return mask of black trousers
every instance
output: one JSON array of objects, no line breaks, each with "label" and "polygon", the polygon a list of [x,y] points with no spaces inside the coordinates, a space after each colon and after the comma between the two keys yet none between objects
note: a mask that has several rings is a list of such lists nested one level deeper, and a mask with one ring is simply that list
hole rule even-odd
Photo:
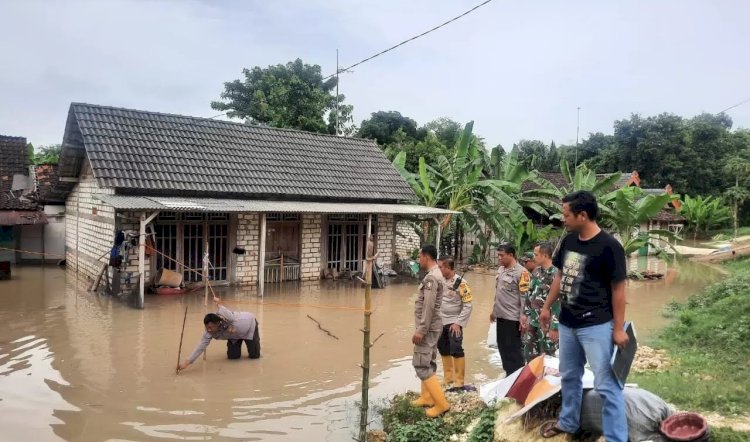
[{"label": "black trousers", "polygon": [[256,321],[256,326],[252,340],[244,340],[240,339],[236,340],[227,340],[227,355],[228,359],[239,359],[241,356],[242,343],[245,343],[249,354],[249,358],[254,359],[260,358],[260,338],[258,325]]},{"label": "black trousers", "polygon": [[500,355],[502,360],[502,364],[507,376],[514,372],[525,365],[523,356],[522,347],[521,334],[519,328],[519,321],[514,321],[498,318],[496,323],[497,331],[497,342]]},{"label": "black trousers", "polygon": [[461,336],[454,336],[450,331],[451,325],[444,325],[442,332],[437,344],[438,350],[441,356],[450,356],[458,358],[464,357],[464,350],[462,346],[463,337],[462,328],[461,329]]}]

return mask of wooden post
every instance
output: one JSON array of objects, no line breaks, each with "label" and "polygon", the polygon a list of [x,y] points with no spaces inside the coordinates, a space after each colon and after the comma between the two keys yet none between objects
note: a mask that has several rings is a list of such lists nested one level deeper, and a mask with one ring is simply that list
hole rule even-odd
[{"label": "wooden post", "polygon": [[366,258],[365,269],[365,302],[363,336],[363,361],[362,368],[363,372],[361,396],[360,422],[359,441],[366,442],[368,418],[369,396],[370,347],[372,347],[371,340],[371,293],[373,262],[375,258],[374,253],[374,244],[372,238],[372,214],[368,215],[367,234],[367,239],[365,253]]},{"label": "wooden post", "polygon": [[[206,308],[208,304],[209,282],[208,274],[209,270],[209,249],[208,230],[207,227],[204,231],[204,243],[203,266],[203,273],[202,277],[204,285],[204,305]],[[204,226],[204,228],[208,226]]]},{"label": "wooden post", "polygon": [[441,230],[441,223],[439,217],[437,220],[437,233],[436,244],[435,244],[437,251],[437,256],[439,259],[440,255],[440,250]]},{"label": "wooden post", "polygon": [[284,277],[285,273],[284,272],[284,258],[283,253],[284,252],[280,253],[280,275],[279,282],[283,282],[285,280]]},{"label": "wooden post", "polygon": [[258,295],[263,298],[264,294],[265,274],[265,259],[266,237],[266,213],[260,213],[260,226],[259,249],[258,257],[259,261],[258,266],[259,271],[257,279],[258,283]]},{"label": "wooden post", "polygon": [[146,215],[143,211],[140,218],[139,233],[139,252],[138,261],[140,278],[139,279],[139,297],[137,307],[142,309],[144,308],[145,296],[145,255]]},{"label": "wooden post", "polygon": [[143,310],[145,299],[145,257],[146,235],[146,225],[150,222],[159,214],[159,211],[155,211],[147,218],[145,212],[142,212],[140,218],[138,263],[139,267],[139,295],[137,307]]}]

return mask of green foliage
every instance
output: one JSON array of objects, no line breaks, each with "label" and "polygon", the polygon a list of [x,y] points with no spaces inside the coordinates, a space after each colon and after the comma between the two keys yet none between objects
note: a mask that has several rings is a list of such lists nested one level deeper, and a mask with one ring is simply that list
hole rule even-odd
[{"label": "green foliage", "polygon": [[473,429],[468,437],[467,442],[491,442],[494,440],[495,424],[497,414],[497,410],[492,406],[481,411],[479,417],[479,421]]},{"label": "green foliage", "polygon": [[[395,111],[380,111],[372,113],[370,118],[362,122],[358,132],[358,136],[363,138],[374,139],[380,146],[388,146],[400,140],[402,142],[405,140],[416,141],[417,137],[417,125],[416,121],[403,115],[399,112]],[[401,132],[401,137],[397,136],[397,132]]]},{"label": "green foliage", "polygon": [[[337,82],[335,77],[323,81],[320,66],[304,64],[299,58],[294,61],[264,68],[257,66],[250,69],[243,69],[244,80],[239,79],[224,83],[225,90],[221,94],[222,101],[212,101],[211,108],[227,112],[228,117],[243,118],[252,123],[324,133],[334,133],[332,122],[335,120],[336,97],[333,93]],[[345,96],[339,95],[339,117],[344,134],[352,132],[351,121],[352,106],[342,105]],[[329,122],[325,121],[328,114]]]},{"label": "green foliage", "polygon": [[392,442],[413,442],[434,441],[439,442],[451,440],[451,436],[463,433],[468,425],[476,418],[484,413],[484,409],[458,413],[449,413],[439,418],[430,418],[426,417],[424,409],[411,406],[410,401],[414,399],[414,395],[402,395],[394,397],[385,407],[377,407],[377,411],[381,416],[384,431],[388,434],[387,441]]},{"label": "green foliage", "polygon": [[683,305],[672,307],[676,321],[663,331],[656,343],[667,350],[676,363],[665,372],[661,373],[648,372],[634,375],[632,381],[661,396],[683,409],[707,410],[722,413],[745,413],[750,411],[750,401],[746,393],[750,387],[750,379],[745,374],[748,361],[746,350],[750,337],[750,263],[739,261],[732,275],[693,296]]},{"label": "green foliage", "polygon": [[750,433],[746,432],[740,432],[728,428],[714,427],[710,429],[711,433],[711,442],[750,442]]},{"label": "green foliage", "polygon": [[725,225],[729,221],[731,216],[729,208],[718,198],[710,196],[705,197],[699,196],[693,198],[686,194],[681,204],[680,214],[687,219],[687,229],[693,232],[695,238],[700,233],[705,233],[712,229]]},{"label": "green foliage", "polygon": [[646,223],[677,197],[666,193],[659,195],[646,195],[642,188],[630,186],[618,189],[607,194],[599,199],[599,205],[604,208],[602,212],[602,224],[614,230],[622,241],[626,254],[631,254],[646,245],[658,249],[656,240],[661,239],[666,240],[667,244],[671,244],[677,237],[670,231],[654,229],[643,231],[639,231],[639,226]]},{"label": "green foliage", "polygon": [[405,159],[404,167],[408,172],[417,173],[419,169],[419,159],[424,157],[426,164],[436,164],[439,157],[449,155],[449,149],[443,144],[440,141],[434,133],[428,133],[423,140],[416,140],[407,136],[401,128],[393,135],[394,141],[385,147],[385,153],[388,158],[393,161],[399,154],[403,154]]},{"label": "green foliage", "polygon": [[63,147],[59,144],[54,145],[40,146],[35,154],[34,154],[32,162],[36,165],[47,164],[57,164]]}]

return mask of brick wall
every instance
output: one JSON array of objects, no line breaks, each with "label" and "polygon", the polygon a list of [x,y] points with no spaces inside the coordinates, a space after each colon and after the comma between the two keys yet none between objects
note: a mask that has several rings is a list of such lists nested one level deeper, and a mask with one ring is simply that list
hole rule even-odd
[{"label": "brick wall", "polygon": [[382,215],[378,215],[378,230],[377,245],[378,257],[377,261],[380,266],[385,269],[391,269],[393,264],[394,255],[395,227],[394,215],[390,214],[386,214]]},{"label": "brick wall", "polygon": [[302,221],[302,240],[301,245],[302,249],[301,258],[301,279],[307,281],[321,279],[321,249],[322,227],[322,215],[318,214],[303,214]]},{"label": "brick wall", "polygon": [[260,225],[259,214],[255,213],[249,214],[239,214],[238,218],[236,240],[237,247],[245,249],[245,255],[236,255],[236,269],[233,283],[240,285],[245,285],[256,284],[257,280],[259,257],[259,243]]},{"label": "brick wall", "polygon": [[406,259],[410,259],[412,253],[414,249],[417,249],[421,246],[419,237],[410,224],[405,221],[398,221],[396,224],[395,247],[395,253],[397,253],[402,260]]},{"label": "brick wall", "polygon": [[103,264],[107,262],[108,252],[113,245],[115,228],[115,218],[114,209],[98,200],[93,198],[93,194],[114,194],[113,189],[100,188],[92,174],[89,164],[85,162],[80,175],[79,180],[66,200],[65,219],[65,251],[67,268],[78,272],[82,275],[94,278],[98,275]]}]

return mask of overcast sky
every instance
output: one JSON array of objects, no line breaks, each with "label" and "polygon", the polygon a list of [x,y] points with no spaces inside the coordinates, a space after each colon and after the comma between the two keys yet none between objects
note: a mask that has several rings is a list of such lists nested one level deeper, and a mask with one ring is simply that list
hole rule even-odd
[{"label": "overcast sky", "polygon": [[[581,134],[599,131],[611,134],[613,121],[637,113],[651,115],[667,111],[690,117],[703,111],[718,112],[750,97],[750,26],[750,2],[743,0],[633,0],[623,1],[577,0],[495,1],[439,30],[365,64],[341,78],[341,91],[354,106],[357,125],[374,110],[397,110],[422,124],[443,115],[461,122],[475,120],[475,130],[491,147],[501,142],[507,149],[520,139],[539,139],[564,144],[576,141],[576,107],[581,106]],[[69,103],[75,101],[205,117],[218,114],[208,104],[222,92],[223,82],[240,77],[242,67],[283,63],[299,57],[308,63],[321,65],[326,74],[335,72],[335,49],[339,48],[342,65],[348,65],[463,12],[482,0],[364,0],[68,1],[0,0],[0,134],[23,136],[36,145],[61,143]],[[737,127],[750,127],[750,103],[728,111]]]}]

